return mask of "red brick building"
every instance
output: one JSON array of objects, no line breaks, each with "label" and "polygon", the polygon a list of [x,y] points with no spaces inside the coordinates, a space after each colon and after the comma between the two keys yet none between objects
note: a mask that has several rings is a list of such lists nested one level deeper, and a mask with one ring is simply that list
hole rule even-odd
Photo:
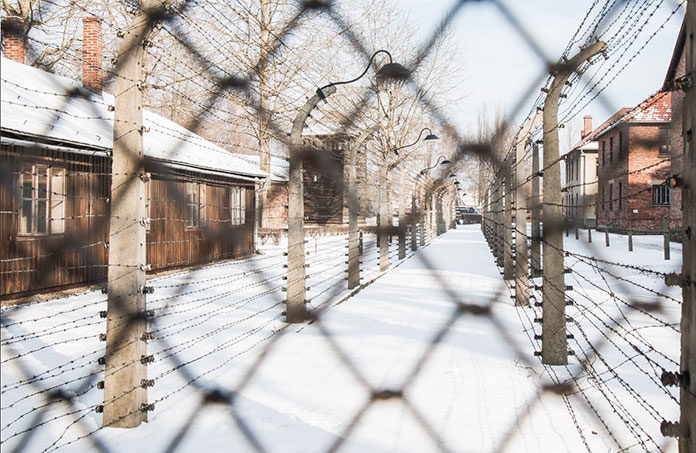
[{"label": "red brick building", "polygon": [[671,228],[679,226],[680,218],[674,218],[671,214],[671,190],[666,181],[671,175],[670,133],[672,104],[670,92],[660,91],[636,107],[622,115],[597,135],[598,149],[598,190],[596,202],[597,224],[600,229],[604,227],[617,231],[625,231],[630,228],[642,231],[657,230],[662,228],[664,218],[668,218]]}]

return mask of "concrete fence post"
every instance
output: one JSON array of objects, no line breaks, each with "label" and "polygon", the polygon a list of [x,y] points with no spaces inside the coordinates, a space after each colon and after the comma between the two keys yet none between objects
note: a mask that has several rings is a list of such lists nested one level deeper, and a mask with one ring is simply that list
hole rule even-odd
[{"label": "concrete fence post", "polygon": [[[303,153],[302,134],[307,118],[322,98],[318,93],[307,100],[294,119],[290,137],[290,153],[288,191],[288,245],[286,319],[289,323],[301,322],[307,319],[308,314],[306,308],[306,286],[304,232],[304,204],[303,181]],[[323,98],[336,92],[335,86],[330,86],[323,89]]]},{"label": "concrete fence post", "polygon": [[107,294],[107,313],[103,418],[103,426],[127,428],[135,427],[147,421],[147,387],[141,384],[147,380],[147,346],[145,334],[147,330],[146,305],[146,217],[145,182],[149,177],[144,167],[142,107],[143,103],[142,83],[144,76],[142,69],[146,55],[146,44],[152,32],[153,23],[149,16],[160,4],[137,11],[120,43],[116,67],[111,196]]},{"label": "concrete fence post", "polygon": [[504,206],[503,243],[504,252],[503,253],[503,273],[505,281],[514,279],[513,252],[512,242],[513,234],[513,202],[514,188],[512,172],[512,158],[507,158],[503,167],[504,193]]},{"label": "concrete fence post", "polygon": [[[683,125],[682,131],[684,139],[682,180],[681,184],[683,209],[682,242],[683,247],[681,280],[683,300],[681,318],[681,352],[679,373],[684,381],[680,387],[679,453],[696,453],[696,388],[696,86],[693,85],[696,72],[696,2],[692,1],[687,4],[685,29],[686,75],[690,74],[691,87],[685,90]],[[691,377],[687,383],[685,378],[687,374]],[[663,421],[663,426],[667,423]]]},{"label": "concrete fence post", "polygon": [[542,256],[543,262],[542,315],[542,362],[551,365],[566,365],[568,361],[565,307],[565,278],[564,258],[562,200],[560,177],[558,126],[558,102],[565,83],[581,63],[607,48],[606,44],[600,40],[582,49],[578,54],[567,60],[555,65],[551,70],[553,78],[544,103],[543,118],[544,143],[543,218],[544,223]]},{"label": "concrete fence post", "polygon": [[380,127],[378,126],[373,126],[362,133],[355,141],[350,148],[348,167],[349,224],[348,226],[349,240],[348,263],[348,288],[352,289],[360,285],[360,269],[361,239],[358,231],[359,213],[360,209],[358,184],[357,179],[357,154],[364,141]]},{"label": "concrete fence post", "polygon": [[670,232],[669,227],[669,223],[667,218],[663,218],[663,240],[664,256],[664,260],[670,260],[670,240],[669,236]]},{"label": "concrete fence post", "polygon": [[417,190],[418,179],[416,179],[411,197],[411,202],[410,233],[411,237],[410,244],[411,251],[416,251],[418,247],[417,238],[418,229],[417,228],[418,223]]},{"label": "concrete fence post", "polygon": [[534,142],[532,152],[532,179],[531,184],[532,188],[531,203],[531,243],[530,256],[531,276],[536,277],[540,276],[542,271],[541,252],[541,222],[542,208],[540,196],[540,188],[541,176],[539,175],[540,169],[539,149],[537,143]]},{"label": "concrete fence post", "polygon": [[386,271],[389,267],[389,241],[390,233],[388,230],[390,224],[388,220],[390,213],[388,212],[387,191],[387,163],[380,163],[379,168],[379,201],[380,199],[379,208],[380,212],[378,225],[379,265],[380,271]]}]

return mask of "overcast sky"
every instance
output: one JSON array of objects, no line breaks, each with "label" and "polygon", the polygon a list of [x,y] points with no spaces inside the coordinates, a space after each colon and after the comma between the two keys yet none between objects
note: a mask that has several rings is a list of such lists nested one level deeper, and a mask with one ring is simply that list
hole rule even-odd
[{"label": "overcast sky", "polygon": [[[490,114],[498,106],[508,113],[545,69],[542,61],[522,39],[496,7],[489,2],[472,2],[461,9],[449,32],[459,41],[462,50],[461,63],[466,68],[467,78],[466,89],[468,98],[455,114],[454,122],[462,132],[472,129],[479,110],[485,107]],[[682,0],[651,0],[657,9],[644,31],[636,39],[626,58],[633,54],[656,31],[655,36],[604,92],[612,107],[608,108],[596,101],[584,108],[574,120],[578,128],[583,114],[593,115],[595,128],[621,107],[636,105],[661,87],[684,13],[684,6],[661,27]],[[549,60],[557,60],[595,0],[513,0],[503,2],[537,43]],[[403,7],[410,11],[410,21],[425,38],[457,0],[402,0]],[[522,121],[533,101],[531,97],[525,102],[521,114],[515,119]],[[579,50],[576,45],[570,54],[574,54]],[[610,32],[601,37],[608,40]],[[539,93],[538,88],[534,92],[534,97]],[[637,27],[630,28],[637,32]]]}]

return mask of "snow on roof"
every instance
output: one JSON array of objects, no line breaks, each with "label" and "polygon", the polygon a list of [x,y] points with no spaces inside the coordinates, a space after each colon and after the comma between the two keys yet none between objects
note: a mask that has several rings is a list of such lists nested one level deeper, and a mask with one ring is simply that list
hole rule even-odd
[{"label": "snow on roof", "polygon": [[[271,156],[271,180],[278,182],[287,182],[289,179],[289,162],[286,158],[275,157]],[[238,157],[257,167],[260,165],[260,159],[259,155],[251,155],[239,154]]]},{"label": "snow on roof", "polygon": [[646,100],[642,103],[630,111],[621,121],[632,122],[667,122],[671,121],[671,92],[660,91]]},{"label": "snow on roof", "polygon": [[[114,97],[106,92],[101,96],[86,91],[79,82],[13,61],[2,57],[0,69],[2,98],[0,104],[1,130],[25,136],[48,139],[61,143],[109,151],[113,145],[113,113],[109,108],[114,105]],[[194,170],[211,171],[250,176],[267,176],[255,165],[242,159],[168,119],[146,110],[143,115],[143,123],[146,129],[143,135],[144,152],[147,157],[176,164],[181,164]]]},{"label": "snow on roof", "polygon": [[584,150],[597,148],[587,148],[586,146],[592,142],[596,142],[599,137],[621,123],[627,122],[634,123],[648,123],[655,122],[659,123],[671,121],[671,92],[659,91],[634,108],[624,107],[616,113],[614,115],[572,147],[570,152],[580,149]]}]

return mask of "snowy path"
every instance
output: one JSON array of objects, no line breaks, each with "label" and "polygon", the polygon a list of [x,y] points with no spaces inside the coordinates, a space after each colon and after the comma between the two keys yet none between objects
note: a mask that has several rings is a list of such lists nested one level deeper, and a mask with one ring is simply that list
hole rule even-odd
[{"label": "snowy path", "polygon": [[[156,383],[148,397],[157,405],[148,423],[134,430],[100,429],[101,416],[92,410],[104,394],[92,385],[103,378],[103,372],[96,372],[84,392],[77,392],[75,415],[63,416],[69,408],[55,403],[43,419],[60,418],[43,426],[31,440],[28,451],[84,451],[92,447],[89,439],[100,439],[116,451],[161,451],[194,419],[178,450],[255,451],[236,425],[228,405],[200,405],[206,390],[236,391],[234,410],[262,450],[277,452],[323,451],[336,442],[342,442],[342,452],[437,451],[439,446],[456,451],[494,451],[505,442],[506,451],[586,451],[579,430],[593,452],[618,450],[596,419],[573,400],[577,429],[564,398],[547,393],[537,400],[541,386],[550,380],[533,354],[524,319],[532,315],[514,307],[477,224],[446,233],[351,298],[327,311],[319,324],[286,326],[281,320],[281,269],[277,265],[282,247],[267,247],[267,255],[154,279],[155,292],[150,304],[157,309],[158,339],[148,346],[156,360],[149,370]],[[40,376],[42,385],[71,381],[70,388],[77,388],[93,368],[82,365],[104,353],[95,336],[104,329],[95,313],[103,306],[102,294],[91,293],[5,312],[21,323],[3,330],[3,361],[11,359],[17,349],[32,350],[65,338],[69,343],[47,347],[28,356],[32,370],[50,370]],[[13,447],[20,436],[10,437],[29,426],[42,394],[24,398],[36,389],[17,381],[22,379],[15,359],[2,367],[2,449]],[[315,255],[308,258],[313,275],[313,306],[342,281],[345,238],[319,238]],[[366,280],[377,276],[375,247],[367,242],[365,261],[371,268]],[[372,401],[373,391],[403,391],[406,403],[398,398]],[[61,337],[59,320],[67,326],[80,325]],[[655,337],[670,348],[674,335]],[[652,395],[651,404],[659,404],[665,395]],[[31,331],[48,330],[43,337],[33,338]],[[247,371],[254,369],[250,380],[240,388]],[[456,301],[471,309],[458,313]],[[257,369],[254,364],[262,352],[267,352]],[[69,422],[79,416],[83,425]],[[73,365],[54,368],[72,360]],[[667,405],[667,418],[674,408]],[[626,401],[629,410],[638,407]],[[61,313],[45,319],[48,313]]]}]

